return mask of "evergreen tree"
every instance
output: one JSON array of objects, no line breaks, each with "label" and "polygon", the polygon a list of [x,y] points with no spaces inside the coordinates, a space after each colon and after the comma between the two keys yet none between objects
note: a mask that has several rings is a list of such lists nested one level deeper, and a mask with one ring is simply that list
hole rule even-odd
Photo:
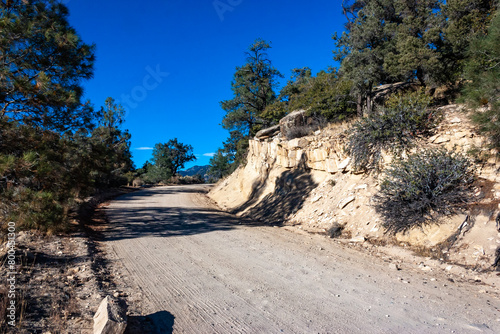
[{"label": "evergreen tree", "polygon": [[339,76],[338,72],[334,67],[326,71],[320,71],[314,78],[311,74],[311,69],[305,68],[292,70],[292,76],[285,87],[281,90],[278,101],[268,106],[263,115],[272,121],[277,122],[286,114],[293,111],[303,109],[307,110],[309,114],[317,117],[321,117],[329,121],[336,121],[343,120],[353,114],[355,110],[355,104],[350,93],[352,87],[352,83]]},{"label": "evergreen tree", "polygon": [[451,74],[449,81],[454,82],[462,75],[462,70],[467,57],[467,50],[469,50],[469,44],[474,40],[485,34],[493,13],[498,4],[498,0],[447,0],[443,8],[444,15],[446,18],[446,27],[444,31],[444,54],[447,61],[442,64],[451,69],[446,72]]},{"label": "evergreen tree", "polygon": [[225,176],[229,174],[231,169],[231,163],[229,155],[226,152],[225,154],[223,149],[218,149],[217,153],[211,158],[209,163],[210,165],[208,172],[209,177],[215,179],[213,180],[218,180]]},{"label": "evergreen tree", "polygon": [[89,139],[91,144],[93,156],[91,158],[94,162],[94,176],[97,187],[107,187],[111,185],[117,185],[123,181],[123,175],[132,170],[133,166],[130,150],[130,140],[131,136],[128,130],[122,130],[121,126],[124,121],[125,112],[122,106],[115,103],[114,98],[108,97],[105,101],[105,106],[101,108],[99,116],[98,127],[92,131],[92,135]]},{"label": "evergreen tree", "polygon": [[397,0],[393,2],[396,12],[396,16],[393,22],[395,33],[395,49],[390,51],[384,61],[384,68],[390,73],[392,77],[400,79],[404,81],[417,81],[424,87],[429,84],[439,84],[441,80],[439,74],[443,73],[444,69],[442,65],[445,60],[442,56],[443,43],[442,34],[446,22],[441,10],[441,0],[401,1],[403,0]]},{"label": "evergreen tree", "polygon": [[93,74],[94,46],[83,43],[75,31],[67,22],[68,12],[66,6],[55,0],[12,0],[0,2],[0,117],[7,117],[25,123],[59,131],[63,131],[91,126],[94,114],[88,104],[82,105],[81,100],[83,90],[80,84],[82,80],[91,78]]},{"label": "evergreen tree", "polygon": [[249,48],[245,54],[247,63],[241,67],[237,67],[231,84],[234,97],[230,100],[220,102],[222,108],[226,113],[222,123],[224,128],[230,130],[237,130],[247,136],[252,136],[263,126],[267,125],[265,120],[262,118],[262,114],[266,107],[276,99],[275,89],[277,84],[277,78],[283,77],[279,71],[273,67],[271,61],[266,52],[270,47],[268,43],[258,38]]},{"label": "evergreen tree", "polygon": [[154,148],[153,153],[153,160],[154,164],[153,168],[148,168],[149,177],[153,182],[166,181],[173,176],[177,175],[178,171],[184,167],[185,163],[195,160],[197,159],[193,153],[193,146],[178,142],[177,138],[173,138],[166,143],[157,143]]},{"label": "evergreen tree", "polygon": [[348,20],[345,26],[345,31],[341,36],[333,35],[337,48],[334,52],[334,59],[341,62],[341,72],[345,78],[353,82],[353,93],[358,96],[357,103],[358,114],[362,114],[362,105],[366,106],[367,112],[371,114],[372,102],[372,92],[374,86],[398,80],[392,76],[384,67],[384,61],[388,55],[396,53],[396,43],[395,39],[397,20],[397,13],[393,0],[366,0],[364,1],[344,2],[344,12]]},{"label": "evergreen tree", "polygon": [[484,106],[486,107],[484,111],[477,111],[473,116],[474,121],[479,125],[481,130],[487,134],[490,138],[492,147],[500,149],[500,13],[498,10],[492,20],[486,36],[478,37],[472,41],[468,53],[469,57],[465,69],[465,78],[469,81],[464,90],[464,94],[466,99],[473,108]]}]

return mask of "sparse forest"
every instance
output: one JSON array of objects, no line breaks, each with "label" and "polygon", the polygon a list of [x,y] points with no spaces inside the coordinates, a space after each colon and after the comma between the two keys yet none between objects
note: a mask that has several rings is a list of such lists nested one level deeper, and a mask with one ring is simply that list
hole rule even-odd
[{"label": "sparse forest", "polygon": [[[83,199],[109,188],[130,184],[135,180],[140,180],[139,184],[165,182],[169,181],[186,163],[195,159],[192,146],[179,143],[176,139],[155,146],[153,163],[148,163],[141,169],[135,170],[131,157],[130,146],[131,135],[123,126],[125,109],[111,97],[103,101],[104,105],[98,109],[89,101],[83,101],[83,83],[93,77],[95,54],[95,46],[83,42],[77,33],[68,23],[68,8],[56,0],[44,0],[22,1],[1,1],[0,25],[0,218],[3,222],[16,221],[19,228],[53,231],[64,230],[71,216],[78,208]],[[190,178],[188,182],[204,182],[200,179]]]}]

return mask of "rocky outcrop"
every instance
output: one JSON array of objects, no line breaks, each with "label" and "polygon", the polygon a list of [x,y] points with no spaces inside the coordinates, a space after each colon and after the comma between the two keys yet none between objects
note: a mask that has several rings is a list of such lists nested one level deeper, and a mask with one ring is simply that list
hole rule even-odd
[{"label": "rocky outcrop", "polygon": [[259,131],[256,133],[255,138],[261,140],[266,139],[272,137],[276,135],[280,132],[280,124],[273,126]]},{"label": "rocky outcrop", "polygon": [[[272,224],[291,225],[310,232],[327,234],[333,226],[340,226],[344,234],[357,242],[364,240],[387,239],[382,219],[375,210],[372,197],[378,192],[381,175],[359,174],[351,168],[351,159],[344,151],[346,126],[336,125],[321,129],[313,135],[287,140],[282,134],[267,138],[250,140],[247,163],[228,178],[222,181],[211,191],[210,196],[222,207],[230,211]],[[458,263],[486,268],[494,262],[495,251],[500,243],[500,235],[496,230],[494,218],[500,206],[500,175],[497,171],[500,165],[497,161],[491,159],[477,167],[478,181],[477,194],[481,199],[470,212],[441,219],[435,223],[394,235],[393,240],[408,245],[433,249],[453,245],[447,252],[447,256]],[[477,135],[460,106],[452,105],[441,108],[444,117],[434,136],[420,141],[419,147],[444,147],[465,153],[474,148],[486,148],[485,139]],[[295,125],[303,123],[303,110],[279,124]],[[473,215],[474,227],[468,232],[461,231],[460,227],[468,215]],[[384,162],[388,164],[392,157],[384,155]]]},{"label": "rocky outcrop", "polygon": [[315,118],[308,115],[306,110],[299,110],[291,113],[282,118],[279,123],[281,133],[283,137],[289,139],[298,138],[304,136],[309,135],[320,128],[320,124],[319,120]]}]

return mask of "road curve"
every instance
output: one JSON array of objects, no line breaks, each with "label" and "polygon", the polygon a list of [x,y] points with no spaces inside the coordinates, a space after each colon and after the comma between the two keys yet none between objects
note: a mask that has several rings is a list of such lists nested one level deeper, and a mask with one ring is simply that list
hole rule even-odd
[{"label": "road curve", "polygon": [[141,290],[144,302],[143,311],[156,333],[421,333],[500,333],[500,302],[493,295],[481,294],[476,286],[451,282],[412,270],[393,271],[382,260],[342,246],[322,236],[296,234],[280,228],[259,226],[219,211],[210,205],[203,194],[207,186],[174,186],[147,189],[125,195],[112,202],[106,210],[110,223],[106,235],[105,245],[122,267],[130,282],[129,296]]}]

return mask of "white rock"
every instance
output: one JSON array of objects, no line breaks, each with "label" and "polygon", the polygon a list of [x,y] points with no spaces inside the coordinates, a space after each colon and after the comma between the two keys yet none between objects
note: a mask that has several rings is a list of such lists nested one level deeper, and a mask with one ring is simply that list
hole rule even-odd
[{"label": "white rock", "polygon": [[440,135],[441,134],[437,134],[432,136],[429,138],[429,140],[430,142],[434,142]]},{"label": "white rock", "polygon": [[461,123],[461,119],[457,117],[454,118],[449,122],[453,124],[457,123]]},{"label": "white rock", "polygon": [[106,296],[101,302],[98,309],[93,318],[94,320],[94,334],[123,334],[126,328],[127,324],[127,320],[125,310],[118,304],[116,300],[112,299],[110,296]]},{"label": "white rock", "polygon": [[364,240],[366,240],[364,236],[357,236],[352,238],[351,237],[350,242],[357,243],[361,243],[366,241]]},{"label": "white rock", "polygon": [[342,171],[342,170],[346,169],[349,164],[350,164],[351,160],[351,158],[347,158],[341,162],[338,166],[338,169]]},{"label": "white rock", "polygon": [[446,143],[444,142],[449,142],[450,140],[449,138],[443,137],[439,137],[433,141],[433,143],[437,144]]},{"label": "white rock", "polygon": [[321,195],[319,195],[315,197],[311,200],[311,203],[314,203],[318,201],[324,196]]}]

